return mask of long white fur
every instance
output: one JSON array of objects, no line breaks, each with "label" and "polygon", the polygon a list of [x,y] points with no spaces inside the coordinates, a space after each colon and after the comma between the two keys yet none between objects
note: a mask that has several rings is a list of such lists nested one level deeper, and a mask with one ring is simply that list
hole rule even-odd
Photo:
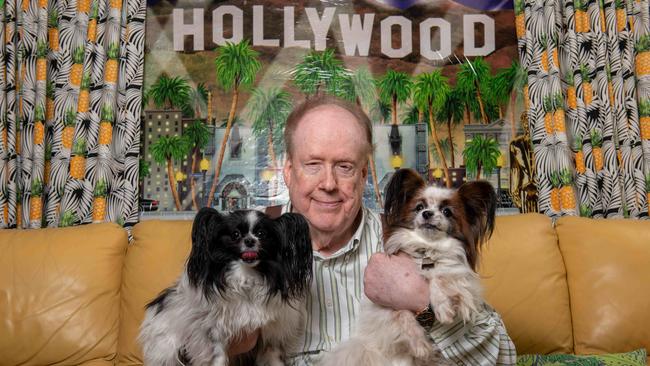
[{"label": "long white fur", "polygon": [[228,365],[227,348],[229,343],[245,332],[261,329],[264,344],[266,348],[258,358],[258,365],[283,365],[279,356],[286,349],[291,349],[300,326],[302,316],[297,303],[292,307],[282,302],[279,296],[275,296],[266,301],[267,288],[261,277],[245,264],[233,263],[229,272],[227,282],[233,286],[216,300],[208,302],[201,289],[191,286],[185,272],[181,277],[175,289],[166,300],[164,309],[157,314],[153,311],[147,311],[141,329],[139,341],[143,345],[144,361],[145,365],[157,365],[166,366],[179,365],[178,354],[179,346],[184,346],[194,365]]},{"label": "long white fur", "polygon": [[[462,242],[449,236],[442,231],[435,231],[415,229],[397,229],[383,245],[387,253],[392,254],[401,251],[426,264],[420,272],[429,280],[430,290],[430,302],[438,322],[445,324],[455,321],[458,317],[466,322],[472,322],[482,302],[482,289],[478,276],[469,266]],[[450,361],[446,360],[439,349],[433,345],[410,311],[397,311],[377,305],[364,297],[361,306],[360,315],[355,333],[351,338],[341,344],[323,358],[320,366],[404,366],[451,365]],[[433,208],[441,225],[446,224],[437,204],[454,193],[450,190],[430,187],[423,192],[429,208]]]}]

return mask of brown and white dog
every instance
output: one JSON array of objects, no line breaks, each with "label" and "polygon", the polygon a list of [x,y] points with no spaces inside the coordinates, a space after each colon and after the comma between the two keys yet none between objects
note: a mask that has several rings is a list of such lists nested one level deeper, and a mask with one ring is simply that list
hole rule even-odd
[{"label": "brown and white dog", "polygon": [[[387,254],[405,252],[421,264],[421,274],[429,280],[431,305],[437,322],[447,324],[459,320],[469,323],[473,322],[483,303],[482,288],[476,270],[481,245],[493,232],[497,196],[492,186],[484,181],[467,182],[457,190],[430,186],[413,170],[401,169],[392,177],[386,192],[384,223],[384,247]],[[429,339],[411,311],[397,311],[377,305],[364,298],[355,334],[327,355],[323,361],[324,366],[344,366],[445,365],[449,363]]]}]

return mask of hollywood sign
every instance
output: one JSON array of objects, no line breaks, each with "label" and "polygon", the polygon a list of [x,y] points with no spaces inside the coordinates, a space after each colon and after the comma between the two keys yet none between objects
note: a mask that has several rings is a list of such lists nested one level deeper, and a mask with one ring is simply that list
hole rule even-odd
[{"label": "hollywood sign", "polygon": [[[371,38],[376,25],[374,13],[357,14],[336,14],[336,7],[325,7],[320,15],[316,8],[303,8],[314,38],[310,39],[296,39],[295,24],[295,7],[286,5],[283,9],[283,32],[282,39],[282,46],[310,48],[320,51],[326,49],[326,39],[329,31],[338,32],[346,56],[368,56]],[[483,14],[463,14],[462,19],[464,56],[486,56],[495,50],[495,24],[492,18]],[[381,53],[390,58],[401,58],[413,53],[413,42],[412,38],[413,22],[408,18],[401,16],[389,16],[379,21]],[[452,54],[451,36],[451,24],[443,18],[427,18],[419,24],[419,54],[430,60],[443,60]],[[173,47],[175,51],[185,51],[184,42],[186,36],[193,36],[192,52],[205,50],[204,29],[204,8],[182,9],[175,8],[173,12]],[[223,5],[212,10],[212,42],[218,45],[223,45],[227,42],[237,43],[243,39],[244,27],[244,15],[242,9],[231,5]],[[252,46],[261,46],[280,47],[281,39],[268,37],[264,33],[264,6],[255,4],[252,8]],[[475,42],[475,27],[479,23],[484,29],[482,42]],[[392,40],[393,32],[399,32],[401,41],[398,47],[394,47]],[[230,32],[224,32],[224,20],[229,20],[233,27]],[[192,22],[184,20],[185,12],[192,10]],[[337,15],[338,29],[331,27]],[[432,37],[437,37],[437,47],[433,48]]]}]

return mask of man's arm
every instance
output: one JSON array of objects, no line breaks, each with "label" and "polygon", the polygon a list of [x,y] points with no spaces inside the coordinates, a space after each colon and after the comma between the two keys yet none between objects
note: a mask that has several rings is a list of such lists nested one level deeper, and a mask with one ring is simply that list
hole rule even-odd
[{"label": "man's arm", "polygon": [[[444,325],[435,321],[430,333],[431,338],[447,358],[458,364],[469,365],[513,365],[517,362],[515,348],[509,337],[498,314],[486,305],[475,323],[471,324],[465,324],[460,320]],[[398,310],[409,310],[416,313],[428,307],[430,292],[427,280],[420,274],[416,264],[408,255],[389,256],[383,253],[377,253],[370,258],[364,274],[364,292],[369,299],[377,304]]]}]

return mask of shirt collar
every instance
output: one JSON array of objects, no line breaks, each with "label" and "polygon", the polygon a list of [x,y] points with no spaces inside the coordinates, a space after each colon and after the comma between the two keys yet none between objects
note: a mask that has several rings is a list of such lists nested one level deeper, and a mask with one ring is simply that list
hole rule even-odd
[{"label": "shirt collar", "polygon": [[[328,260],[336,258],[341,256],[349,252],[355,251],[358,248],[359,244],[367,218],[368,213],[365,211],[367,210],[362,204],[360,208],[361,212],[361,219],[353,235],[346,245],[341,248],[336,252],[329,256],[325,257],[321,255],[318,251],[313,251],[314,257],[318,260]],[[282,209],[282,213],[292,212],[292,206],[290,200],[287,204],[283,205]]]}]

